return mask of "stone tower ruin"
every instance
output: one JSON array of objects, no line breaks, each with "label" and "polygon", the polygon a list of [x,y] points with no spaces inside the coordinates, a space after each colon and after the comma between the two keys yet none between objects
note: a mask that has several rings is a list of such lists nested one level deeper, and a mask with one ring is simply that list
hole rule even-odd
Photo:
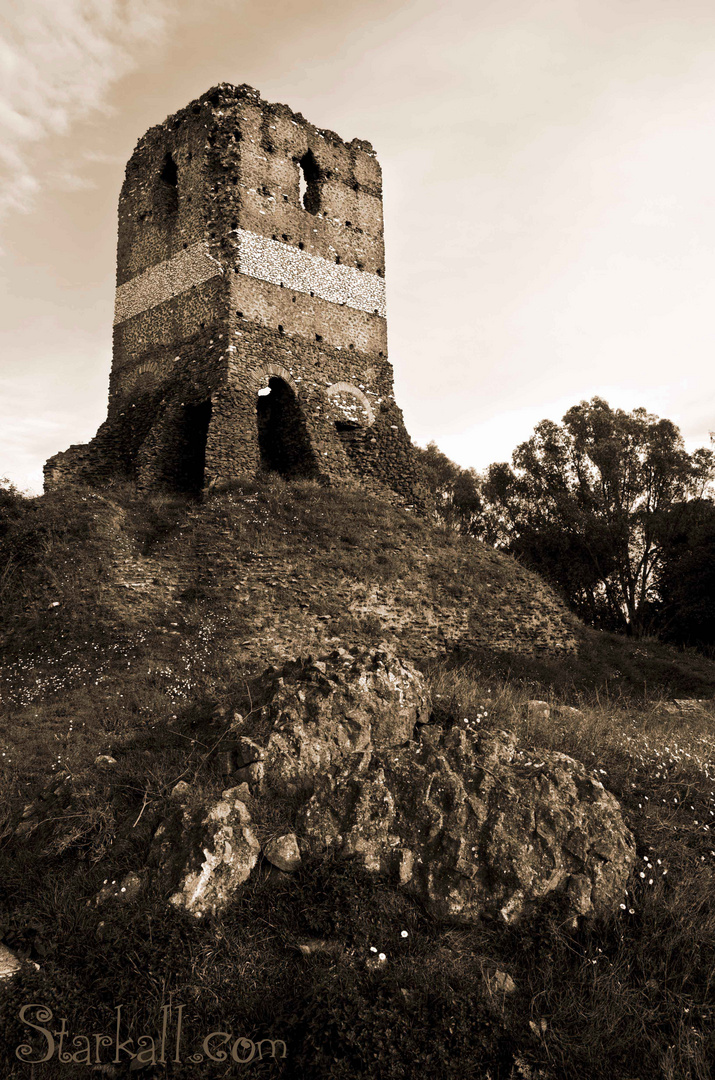
[{"label": "stone tower ruin", "polygon": [[221,84],[146,133],[129,161],[120,197],[114,339],[107,419],[91,442],[56,455],[45,466],[45,488],[129,478],[141,488],[191,491],[266,469],[291,477],[311,477],[329,482],[375,481],[411,498],[416,480],[413,448],[393,396],[392,368],[387,358],[381,170],[370,143],[355,139],[346,144],[333,132],[316,128],[286,106],[266,103],[252,87]]}]

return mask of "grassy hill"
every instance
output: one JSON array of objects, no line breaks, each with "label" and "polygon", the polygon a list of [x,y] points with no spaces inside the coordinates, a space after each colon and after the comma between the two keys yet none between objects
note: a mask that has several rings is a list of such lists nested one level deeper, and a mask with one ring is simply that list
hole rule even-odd
[{"label": "grassy hill", "polygon": [[[667,699],[713,699],[715,665],[696,655],[586,630],[541,581],[510,559],[366,494],[268,480],[208,493],[202,502],[157,496],[141,500],[130,491],[57,493],[28,501],[6,492],[0,511],[0,939],[36,964],[0,987],[5,1077],[30,1075],[13,1051],[29,1034],[17,1018],[23,1002],[44,1002],[76,1032],[107,1031],[115,1005],[126,1002],[138,1034],[153,1030],[165,1002],[184,1003],[194,1028],[286,1040],[290,1057],[250,1064],[259,1074],[298,1077],[486,1077],[705,1078],[714,1059],[712,974],[715,958],[715,837],[715,739],[711,706],[666,706]],[[150,892],[132,908],[95,906],[97,890],[141,862],[179,778],[189,783],[197,799],[219,793],[225,781],[215,739],[222,716],[251,708],[251,682],[268,664],[293,656],[384,640],[427,673],[437,721],[448,726],[463,719],[514,730],[524,748],[558,748],[584,761],[619,799],[637,840],[640,862],[623,909],[610,924],[569,930],[548,917],[526,926],[457,928],[439,924],[405,896],[344,861],[308,863],[288,881],[255,874],[227,917],[200,922],[166,908],[165,896]],[[70,812],[48,794],[47,820],[28,837],[14,835],[22,810],[54,776],[71,775],[76,796]],[[224,1076],[227,1066],[206,1061],[157,1069],[162,1077]],[[56,1061],[34,1066],[33,1080],[67,1073]],[[330,950],[306,955],[297,943],[317,938],[330,940]],[[99,753],[117,758],[111,775],[93,765]],[[524,707],[534,697],[552,704],[550,717]],[[369,964],[372,947],[388,957],[378,970]],[[497,972],[510,974],[516,989],[508,994]]]}]

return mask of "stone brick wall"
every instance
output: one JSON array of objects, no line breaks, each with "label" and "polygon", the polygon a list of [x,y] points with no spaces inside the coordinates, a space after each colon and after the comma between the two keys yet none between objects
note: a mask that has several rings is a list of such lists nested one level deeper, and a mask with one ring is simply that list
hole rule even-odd
[{"label": "stone brick wall", "polygon": [[265,468],[337,482],[376,482],[412,499],[418,488],[412,445],[393,395],[392,369],[387,356],[381,170],[369,143],[318,129],[284,105],[267,104],[252,87],[221,84],[145,134],[128,164],[120,198],[114,345],[107,420],[88,447],[73,447],[46,463],[46,487],[79,481],[101,483],[114,476],[136,480],[140,487],[197,488]]}]

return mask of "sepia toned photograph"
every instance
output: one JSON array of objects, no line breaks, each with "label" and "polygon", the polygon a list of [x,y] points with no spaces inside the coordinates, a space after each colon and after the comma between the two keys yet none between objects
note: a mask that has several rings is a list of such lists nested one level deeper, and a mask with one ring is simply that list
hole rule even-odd
[{"label": "sepia toned photograph", "polygon": [[294,1080],[715,1080],[715,6],[702,0],[203,0],[0,0],[0,1080],[215,1080],[248,1076]]}]

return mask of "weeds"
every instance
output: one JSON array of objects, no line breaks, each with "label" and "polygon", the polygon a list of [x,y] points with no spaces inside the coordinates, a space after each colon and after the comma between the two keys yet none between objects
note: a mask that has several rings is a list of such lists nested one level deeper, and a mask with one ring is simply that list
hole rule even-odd
[{"label": "weeds", "polygon": [[[184,779],[189,813],[222,791],[221,742],[235,709],[246,715],[260,706],[260,687],[236,646],[275,605],[284,620],[294,584],[305,606],[334,619],[341,632],[369,643],[384,633],[379,614],[351,615],[336,594],[348,581],[368,590],[395,581],[408,602],[412,587],[428,588],[413,566],[421,544],[434,560],[434,588],[450,586],[454,606],[464,604],[462,571],[472,557],[454,536],[441,549],[414,518],[355,493],[337,496],[315,485],[249,481],[208,495],[203,507],[185,500],[137,502],[131,492],[73,496],[71,504],[12,502],[0,530],[0,559],[23,560],[24,575],[6,574],[2,628],[6,642],[0,744],[0,938],[33,963],[0,988],[5,1078],[26,1077],[13,1051],[29,1035],[17,1016],[23,1002],[43,1002],[75,1032],[109,1032],[117,1003],[127,1002],[128,1036],[155,1031],[164,1005],[184,1003],[190,1030],[286,1039],[288,1059],[255,1063],[255,1072],[304,1080],[315,1077],[453,1078],[483,1080],[711,1080],[715,1054],[715,737],[709,712],[669,713],[667,697],[713,697],[715,670],[705,659],[607,635],[587,635],[581,657],[531,659],[484,649],[463,650],[423,665],[432,690],[434,721],[478,734],[485,727],[513,730],[525,765],[543,748],[564,751],[582,761],[617,796],[637,841],[638,861],[621,904],[609,921],[569,930],[548,910],[517,926],[444,926],[396,888],[343,859],[308,860],[290,879],[255,873],[222,918],[199,921],[167,907],[167,897],[153,885],[131,907],[93,902],[103,884],[143,865],[156,827],[170,810],[172,788]],[[119,517],[147,558],[194,559],[173,593],[153,602],[107,585]],[[12,834],[24,810],[50,778],[68,771],[73,796],[21,840]],[[291,828],[298,806],[266,798],[251,808],[262,842]],[[180,1080],[196,1077],[197,1065],[168,1063],[165,1075]],[[243,579],[245,566],[262,567],[261,589],[252,595]],[[512,583],[510,566],[496,559],[493,576],[480,581]],[[34,1080],[64,1075],[49,1063],[35,1066]],[[103,752],[118,762],[106,775],[93,762]],[[550,716],[524,707],[534,697],[550,703]],[[199,1072],[209,1080],[226,1072],[205,1060]],[[291,567],[275,577],[278,555]],[[223,567],[216,583],[206,567]]]}]

